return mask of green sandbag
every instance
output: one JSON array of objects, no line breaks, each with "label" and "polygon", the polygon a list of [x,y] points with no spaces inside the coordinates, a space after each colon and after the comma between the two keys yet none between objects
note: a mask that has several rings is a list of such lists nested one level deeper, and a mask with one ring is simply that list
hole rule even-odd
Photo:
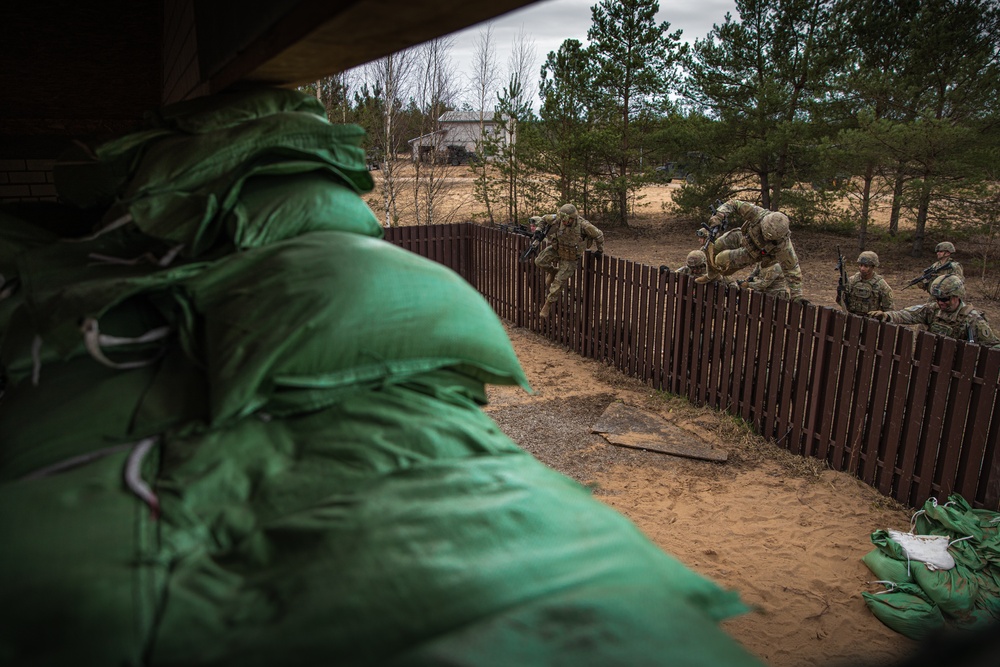
[{"label": "green sandbag", "polygon": [[940,609],[932,603],[924,591],[917,584],[900,584],[893,589],[879,594],[862,592],[862,596],[871,612],[888,627],[914,640],[920,640],[944,627],[945,621]]},{"label": "green sandbag", "polygon": [[238,202],[233,208],[226,222],[227,234],[238,249],[258,247],[313,231],[340,231],[360,234],[381,239],[385,233],[369,207],[356,192],[321,171],[304,172],[294,177],[264,176],[254,177],[243,184]]},{"label": "green sandbag", "polygon": [[973,610],[979,594],[979,584],[961,564],[947,570],[930,570],[924,563],[915,561],[910,565],[914,580],[947,617],[962,618],[968,616]]},{"label": "green sandbag", "polygon": [[[443,266],[382,241],[339,232],[317,232],[222,259],[184,284],[193,302],[192,310],[203,314],[206,365],[211,387],[211,420],[216,425],[261,409],[283,413],[326,407],[342,388],[362,383],[377,383],[438,368],[453,367],[484,383],[528,385],[502,324],[484,299],[465,280]],[[280,405],[270,401],[278,392],[283,392]],[[301,389],[301,404],[290,394]]]},{"label": "green sandbag", "polygon": [[880,529],[872,532],[870,539],[876,548],[873,552],[869,552],[862,560],[876,576],[878,580],[892,582],[897,584],[911,582],[912,578],[908,565],[908,558],[903,548],[890,537],[888,531]]},{"label": "green sandbag", "polygon": [[747,610],[735,593],[725,591],[661,551],[624,517],[593,498],[585,487],[551,470],[514,445],[477,406],[475,382],[459,374],[441,371],[346,396],[327,410],[285,419],[244,419],[230,427],[165,444],[161,483],[163,547],[172,555],[170,580],[149,665],[226,665],[323,664],[333,654],[341,665],[413,664],[422,657],[449,656],[449,664],[548,664],[557,652],[563,664],[594,665],[621,664],[748,665],[760,664],[716,626],[717,621]]},{"label": "green sandbag", "polygon": [[122,477],[128,452],[121,452],[48,478],[0,483],[0,569],[3,573],[3,584],[0,588],[0,665],[61,666],[142,665],[167,571],[166,562],[158,559],[159,550],[149,509],[123,488]]},{"label": "green sandbag", "polygon": [[947,535],[953,538],[971,536],[977,542],[984,538],[983,528],[980,524],[980,517],[963,497],[957,494],[951,494],[945,504],[938,504],[935,498],[928,499],[915,517],[915,530],[918,534],[939,535]]},{"label": "green sandbag", "polygon": [[87,357],[47,364],[42,368],[38,386],[25,382],[9,387],[0,406],[0,480],[12,480],[107,447],[135,441],[193,421],[202,421],[206,418],[207,388],[203,372],[174,347],[154,365],[123,371],[110,369]]},{"label": "green sandbag", "polygon": [[888,555],[879,548],[875,548],[863,557],[862,561],[872,572],[879,581],[891,582],[896,584],[912,582],[912,577],[906,561],[901,561]]},{"label": "green sandbag", "polygon": [[325,109],[317,99],[297,91],[282,89],[260,89],[235,93],[221,93],[167,106],[146,114],[149,127],[91,148],[77,142],[58,159],[54,167],[55,184],[62,200],[83,208],[106,208],[112,205],[143,159],[145,152],[161,138],[179,134],[197,134],[224,130],[265,116],[282,113],[307,113],[325,121]]},{"label": "green sandbag", "polygon": [[[67,359],[82,349],[80,322],[87,317],[102,319],[112,309],[134,296],[154,305],[161,318],[170,318],[178,305],[168,294],[183,279],[202,271],[204,263],[181,263],[165,268],[148,261],[140,261],[133,265],[116,265],[94,261],[90,256],[94,254],[125,258],[143,257],[148,252],[157,257],[167,249],[161,242],[151,242],[134,229],[123,228],[92,241],[54,244],[23,253],[17,262],[23,282],[24,312],[15,325],[18,330],[6,332],[3,347],[3,362],[8,368],[31,369],[30,348],[35,335],[41,337],[44,344],[42,352],[46,359]],[[129,333],[108,328],[108,332],[123,336]],[[126,306],[130,311],[137,308],[133,303]]]},{"label": "green sandbag", "polygon": [[121,203],[106,216],[107,223],[127,212],[138,228],[151,237],[184,244],[184,255],[196,258],[210,249],[219,232],[220,218],[235,205],[243,182],[250,177],[271,174],[295,174],[321,167],[357,192],[369,192],[373,186],[361,145],[365,130],[354,125],[332,125],[311,115],[290,113],[263,117],[226,130],[202,135],[179,135],[160,138],[148,149],[134,175],[129,179],[121,196]]},{"label": "green sandbag", "polygon": [[246,91],[226,92],[169,105],[149,114],[148,120],[151,125],[185,133],[200,134],[224,130],[260,118],[276,114],[291,113],[303,113],[326,119],[326,108],[316,97],[297,91],[279,88],[262,88]]}]

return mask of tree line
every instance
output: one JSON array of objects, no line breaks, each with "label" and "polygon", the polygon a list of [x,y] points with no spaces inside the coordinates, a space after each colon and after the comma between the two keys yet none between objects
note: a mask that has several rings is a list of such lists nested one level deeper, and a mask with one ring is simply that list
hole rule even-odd
[{"label": "tree line", "polygon": [[[571,37],[547,56],[536,78],[529,71],[528,41],[521,37],[505,70],[495,60],[495,40],[489,25],[479,33],[473,74],[462,103],[446,37],[315,83],[314,89],[334,121],[359,123],[368,131],[369,153],[383,170],[381,199],[387,224],[393,224],[394,201],[405,194],[419,203],[417,223],[435,222],[434,193],[442,171],[433,164],[418,165],[417,179],[394,179],[392,157],[408,152],[407,140],[433,131],[445,110],[480,111],[483,123],[494,119],[508,143],[489,136],[477,146],[472,166],[476,196],[491,223],[517,220],[540,208],[571,201],[591,220],[626,226],[641,202],[639,189],[661,177],[666,163],[680,164],[691,176],[674,198],[678,214],[704,218],[714,200],[741,197],[790,214],[797,224],[817,224],[852,234],[864,249],[877,211],[887,211],[889,235],[912,229],[912,252],[921,253],[929,226],[947,233],[993,239],[1000,209],[997,166],[1000,148],[1000,5],[993,0],[736,0],[736,16],[726,13],[706,36],[687,44],[668,22],[656,22],[657,0],[600,0],[591,8],[592,22],[584,42]],[[537,112],[531,100],[537,87]]]}]

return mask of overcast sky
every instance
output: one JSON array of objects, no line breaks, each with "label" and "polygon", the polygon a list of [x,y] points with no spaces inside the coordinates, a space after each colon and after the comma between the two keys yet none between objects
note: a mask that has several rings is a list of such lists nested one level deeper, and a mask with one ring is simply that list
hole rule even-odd
[{"label": "overcast sky", "polygon": [[[493,19],[493,35],[497,50],[497,61],[501,69],[506,72],[511,45],[522,30],[533,47],[536,65],[531,69],[534,79],[533,84],[537,89],[537,80],[541,65],[550,51],[557,51],[565,39],[577,39],[587,45],[586,34],[591,25],[591,7],[597,4],[597,0],[541,0],[526,7]],[[689,42],[705,37],[715,23],[722,23],[728,11],[738,18],[735,8],[735,0],[659,0],[660,10],[656,18],[658,22],[669,21],[671,33],[679,29],[683,31],[682,40]],[[454,45],[451,53],[461,76],[467,78],[471,76],[470,68],[473,58],[476,39],[485,24],[480,24],[450,35]]]}]

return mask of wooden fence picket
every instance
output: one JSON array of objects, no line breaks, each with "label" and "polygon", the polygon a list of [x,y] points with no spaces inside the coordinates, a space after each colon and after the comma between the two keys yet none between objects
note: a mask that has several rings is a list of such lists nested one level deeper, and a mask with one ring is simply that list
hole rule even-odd
[{"label": "wooden fence picket", "polygon": [[531,239],[495,228],[462,223],[385,229],[385,240],[451,267],[481,293],[500,318],[539,333],[582,356],[597,359],[653,386],[726,411],[754,425],[760,434],[795,453],[826,461],[832,468],[849,472],[886,495],[916,507],[932,496],[944,501],[949,493],[960,493],[976,507],[1000,510],[1000,351],[853,316],[832,309],[785,301],[719,285],[700,285],[688,277],[618,258],[586,256],[547,318],[537,316],[545,297],[544,274],[531,262],[518,261]]}]

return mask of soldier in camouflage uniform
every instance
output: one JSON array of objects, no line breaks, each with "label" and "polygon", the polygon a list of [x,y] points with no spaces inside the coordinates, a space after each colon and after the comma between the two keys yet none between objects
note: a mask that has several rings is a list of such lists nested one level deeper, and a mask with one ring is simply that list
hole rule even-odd
[{"label": "soldier in camouflage uniform", "polygon": [[763,269],[759,263],[747,279],[739,283],[741,288],[757,291],[787,300],[789,296],[789,289],[783,273],[780,264],[773,264]]},{"label": "soldier in camouflage uniform", "polygon": [[923,324],[929,332],[994,348],[1000,350],[1000,339],[992,331],[984,315],[963,301],[965,294],[964,281],[955,274],[936,278],[931,284],[929,292],[934,299],[934,303],[915,306],[903,310],[889,311],[873,311],[868,314],[878,320],[901,324]]},{"label": "soldier in camouflage uniform", "polygon": [[[691,276],[695,278],[707,275],[708,271],[707,258],[704,252],[699,250],[693,250],[687,256],[685,265],[677,269],[675,273]],[[734,284],[734,280],[726,276],[716,275],[711,281],[726,285]]]},{"label": "soldier in camouflage uniform", "polygon": [[714,277],[713,272],[729,275],[741,268],[760,262],[762,270],[776,264],[780,266],[789,289],[790,297],[797,301],[803,300],[802,291],[802,274],[798,259],[790,239],[789,222],[787,216],[779,212],[773,212],[740,200],[732,200],[721,205],[709,221],[713,226],[721,222],[724,215],[733,214],[741,223],[741,227],[725,233],[706,247],[710,275],[696,280],[706,282]]},{"label": "soldier in camouflage uniform", "polygon": [[843,307],[847,312],[858,315],[865,315],[872,311],[891,311],[894,307],[894,300],[891,288],[886,282],[875,270],[879,265],[879,259],[876,253],[866,250],[859,255],[858,260],[859,272],[849,278],[843,297]]},{"label": "soldier in camouflage uniform", "polygon": [[549,244],[535,259],[535,264],[546,272],[545,282],[548,289],[546,299],[539,313],[542,318],[548,317],[551,305],[556,301],[560,292],[569,278],[575,272],[584,249],[596,244],[595,256],[599,259],[603,254],[604,235],[602,231],[578,215],[576,207],[570,203],[560,207],[558,214],[543,216],[541,220],[542,225],[551,223],[545,236]]},{"label": "soldier in camouflage uniform", "polygon": [[950,258],[955,251],[955,246],[950,242],[941,242],[935,247],[935,251],[937,259],[925,272],[930,274],[930,277],[920,282],[920,287],[925,291],[929,291],[929,286],[936,278],[951,275],[956,275],[964,281],[964,271],[961,264]]}]

